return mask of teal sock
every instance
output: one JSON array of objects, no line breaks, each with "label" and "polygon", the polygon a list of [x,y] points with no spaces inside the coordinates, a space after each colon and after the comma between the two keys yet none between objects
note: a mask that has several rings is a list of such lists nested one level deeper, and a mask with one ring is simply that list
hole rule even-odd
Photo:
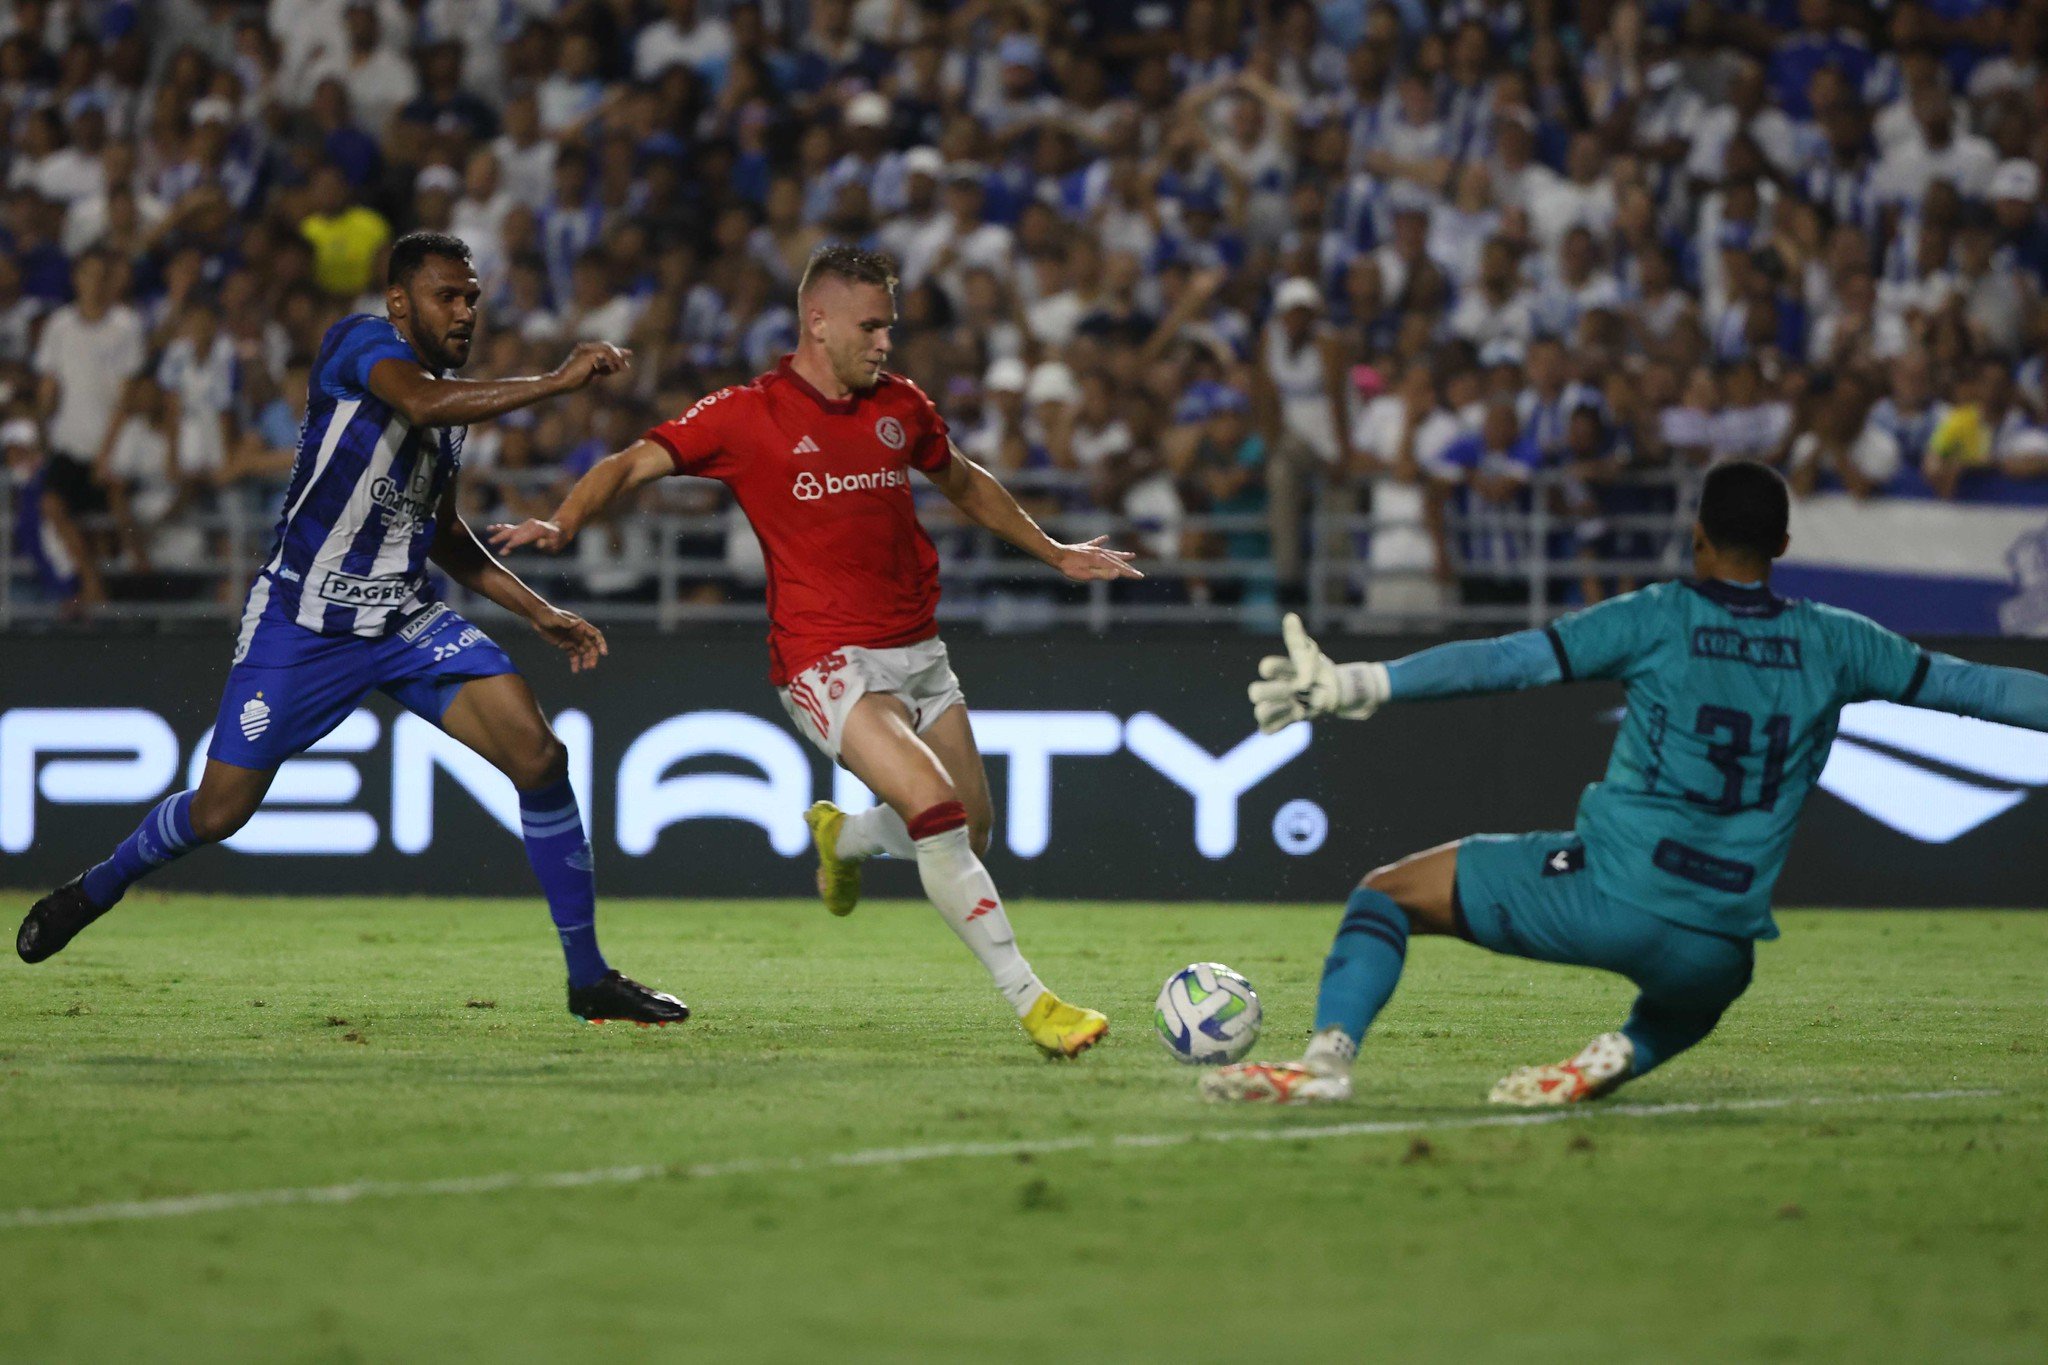
[{"label": "teal sock", "polygon": [[1640,1076],[1701,1042],[1716,1027],[1722,1011],[1678,1010],[1644,996],[1639,996],[1622,1031],[1634,1045],[1631,1076]]},{"label": "teal sock", "polygon": [[1362,887],[1353,893],[1325,964],[1317,1006],[1315,1031],[1338,1027],[1356,1044],[1391,997],[1403,971],[1409,928],[1407,918],[1395,901],[1384,893]]}]

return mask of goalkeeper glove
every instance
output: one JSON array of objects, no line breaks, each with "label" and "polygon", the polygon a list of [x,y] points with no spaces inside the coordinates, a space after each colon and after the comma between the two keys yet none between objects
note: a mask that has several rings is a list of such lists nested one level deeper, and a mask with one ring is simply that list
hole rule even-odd
[{"label": "goalkeeper glove", "polygon": [[1350,719],[1368,719],[1391,695],[1387,666],[1380,663],[1335,664],[1309,636],[1298,615],[1290,612],[1283,618],[1283,638],[1288,654],[1264,657],[1259,666],[1260,678],[1247,688],[1260,732],[1273,735],[1294,722],[1332,715]]}]

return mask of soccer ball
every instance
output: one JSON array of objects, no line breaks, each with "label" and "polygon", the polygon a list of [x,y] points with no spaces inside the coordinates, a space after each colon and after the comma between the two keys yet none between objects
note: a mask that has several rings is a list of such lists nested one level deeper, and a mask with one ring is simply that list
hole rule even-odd
[{"label": "soccer ball", "polygon": [[1261,1028],[1262,1013],[1259,1000],[1247,978],[1219,963],[1196,963],[1169,976],[1156,999],[1155,1025],[1162,1043],[1177,1060],[1191,1064],[1210,1065],[1239,1061],[1253,1047]]}]

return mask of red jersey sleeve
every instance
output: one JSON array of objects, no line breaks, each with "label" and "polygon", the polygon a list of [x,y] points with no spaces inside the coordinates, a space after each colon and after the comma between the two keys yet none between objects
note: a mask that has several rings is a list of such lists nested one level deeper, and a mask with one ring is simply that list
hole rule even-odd
[{"label": "red jersey sleeve", "polygon": [[721,479],[730,468],[730,451],[727,437],[738,409],[742,390],[729,387],[705,396],[679,416],[656,426],[645,433],[644,438],[662,445],[670,454],[677,474]]},{"label": "red jersey sleeve", "polygon": [[907,405],[911,410],[910,428],[916,434],[909,461],[910,465],[928,475],[943,471],[952,460],[949,438],[950,427],[926,393],[912,381],[902,378],[909,400]]}]

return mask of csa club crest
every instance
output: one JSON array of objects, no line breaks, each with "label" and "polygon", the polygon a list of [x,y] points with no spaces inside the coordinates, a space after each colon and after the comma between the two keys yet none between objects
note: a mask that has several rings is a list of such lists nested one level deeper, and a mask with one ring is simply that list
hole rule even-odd
[{"label": "csa club crest", "polygon": [[900,450],[904,448],[907,438],[901,422],[893,417],[883,417],[877,421],[875,430],[878,438],[883,444],[893,450]]}]

